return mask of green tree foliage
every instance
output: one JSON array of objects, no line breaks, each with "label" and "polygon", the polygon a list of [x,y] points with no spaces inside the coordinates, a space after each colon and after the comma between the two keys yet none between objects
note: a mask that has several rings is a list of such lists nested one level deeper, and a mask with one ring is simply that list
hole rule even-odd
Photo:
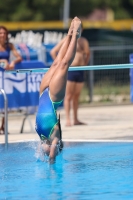
[{"label": "green tree foliage", "polygon": [[[15,0],[1,0],[0,3],[0,21],[41,21],[58,20],[62,20],[63,14],[63,8],[64,0],[19,0],[21,1]],[[72,18],[75,16],[84,16],[84,17],[88,15],[96,8],[110,8],[114,11],[115,15],[115,19],[120,19],[133,18],[133,0],[81,0],[70,0],[70,18]]]},{"label": "green tree foliage", "polygon": [[61,0],[19,0],[21,1],[15,0],[3,0],[5,1],[0,1],[0,21],[34,21],[53,20],[59,20],[60,18],[61,9],[63,6],[63,1]]}]

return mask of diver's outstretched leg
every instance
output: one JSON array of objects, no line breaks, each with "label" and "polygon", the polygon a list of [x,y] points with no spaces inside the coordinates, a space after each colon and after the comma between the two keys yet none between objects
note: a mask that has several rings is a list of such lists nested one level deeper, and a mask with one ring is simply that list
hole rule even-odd
[{"label": "diver's outstretched leg", "polygon": [[52,65],[48,71],[44,76],[41,83],[40,89],[40,93],[41,93],[46,89],[44,88],[48,87],[52,77],[53,77],[54,74],[59,65],[64,57],[68,49],[68,47],[71,41],[72,37],[73,28],[74,24],[74,20],[72,20],[70,27],[68,31],[68,32],[67,36],[66,36],[63,44],[57,56]]},{"label": "diver's outstretched leg", "polygon": [[[50,93],[52,101],[56,101],[54,102],[60,101],[64,98],[65,94],[66,85],[67,79],[67,73],[68,69],[72,62],[75,56],[77,44],[77,40],[80,36],[81,32],[81,22],[79,18],[75,17],[73,21],[73,28],[72,37],[69,45],[65,54],[63,58],[60,62],[57,62],[58,67],[57,68],[51,80],[49,85]],[[62,47],[60,50],[61,51],[64,51],[63,46]],[[59,52],[61,53],[63,52]]]}]

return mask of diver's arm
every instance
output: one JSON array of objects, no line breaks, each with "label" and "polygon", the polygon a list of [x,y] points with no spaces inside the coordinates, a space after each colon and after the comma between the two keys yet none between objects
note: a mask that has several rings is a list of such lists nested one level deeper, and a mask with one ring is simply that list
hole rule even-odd
[{"label": "diver's arm", "polygon": [[55,163],[56,155],[57,148],[56,145],[51,145],[51,147],[49,157],[49,163],[51,164]]},{"label": "diver's arm", "polygon": [[49,159],[49,163],[52,164],[54,163],[56,158],[57,152],[57,147],[58,141],[59,141],[57,137],[56,136],[52,142],[50,150]]}]

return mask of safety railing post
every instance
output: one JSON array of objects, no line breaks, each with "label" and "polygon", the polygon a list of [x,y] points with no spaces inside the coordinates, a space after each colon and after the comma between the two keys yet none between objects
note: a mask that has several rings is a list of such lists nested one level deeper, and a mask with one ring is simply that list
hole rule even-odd
[{"label": "safety railing post", "polygon": [[5,148],[9,147],[8,146],[8,110],[7,112],[8,108],[8,102],[6,94],[4,90],[5,89],[0,89],[0,91],[2,94],[4,98],[4,119],[5,117],[4,123],[4,127],[5,141]]},{"label": "safety railing post", "polygon": [[[91,70],[89,72],[89,93],[90,101],[88,102],[92,103],[93,101],[93,94],[94,80],[94,72],[95,71]],[[94,52],[95,51],[91,50],[90,63],[90,65],[93,65],[94,63]]]}]

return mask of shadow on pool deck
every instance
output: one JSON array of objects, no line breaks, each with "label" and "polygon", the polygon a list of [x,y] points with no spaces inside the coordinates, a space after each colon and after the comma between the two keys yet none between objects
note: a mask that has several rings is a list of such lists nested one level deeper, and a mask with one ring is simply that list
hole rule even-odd
[{"label": "shadow on pool deck", "polygon": [[[80,107],[78,112],[79,114],[79,119],[84,122],[88,124],[87,125],[66,127],[65,124],[65,114],[64,109],[59,110],[61,116],[61,120],[63,135],[63,139],[66,140],[87,140],[91,141],[104,140],[133,140],[133,105],[122,105],[120,106],[110,106],[88,107]],[[26,121],[24,129],[24,133],[20,133],[21,126],[22,124],[23,116],[19,116],[14,117],[9,116],[8,121],[8,129],[10,134],[8,136],[8,141],[11,142],[33,140],[39,140],[38,136],[35,132],[31,131],[31,128],[28,122],[29,121]],[[35,119],[35,115],[31,115],[30,118],[31,123],[34,130]],[[0,135],[0,143],[4,143],[5,139],[5,135]]]}]

